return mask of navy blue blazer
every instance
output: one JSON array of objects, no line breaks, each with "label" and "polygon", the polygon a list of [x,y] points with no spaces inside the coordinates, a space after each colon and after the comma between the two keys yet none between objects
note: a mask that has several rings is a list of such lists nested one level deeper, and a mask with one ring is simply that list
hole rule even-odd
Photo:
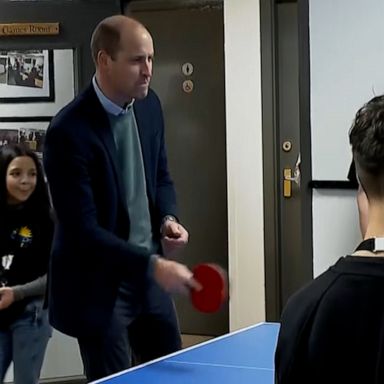
[{"label": "navy blue blazer", "polygon": [[[119,167],[117,162],[116,147],[107,115],[91,85],[55,116],[47,130],[44,153],[44,164],[57,220],[48,277],[48,290],[50,318],[51,324],[63,333],[77,337],[96,332],[107,325],[116,299],[118,287],[122,279],[127,279],[133,284],[142,284],[148,277],[149,254],[127,243],[130,225]],[[177,215],[175,191],[168,171],[164,140],[164,126],[161,105],[155,93],[150,89],[147,97],[134,103],[134,109],[141,143],[153,233],[159,241],[161,220],[166,214]]]}]

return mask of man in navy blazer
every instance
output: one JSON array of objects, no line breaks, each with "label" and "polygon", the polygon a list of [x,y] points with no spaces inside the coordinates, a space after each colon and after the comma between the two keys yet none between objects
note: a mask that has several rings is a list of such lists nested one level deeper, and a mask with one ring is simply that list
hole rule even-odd
[{"label": "man in navy blazer", "polygon": [[56,115],[47,131],[44,154],[44,163],[57,221],[49,274],[49,301],[50,321],[55,328],[78,339],[81,355],[88,380],[94,380],[127,368],[131,365],[131,349],[138,362],[146,361],[177,350],[181,347],[180,336],[171,293],[200,289],[189,268],[161,256],[184,246],[188,241],[188,233],[177,219],[175,191],[168,171],[164,140],[164,130],[161,106],[156,94],[148,88],[152,72],[153,47],[152,38],[143,25],[129,17],[118,15],[103,20],[96,28],[92,36],[91,46],[96,72],[91,85]]}]

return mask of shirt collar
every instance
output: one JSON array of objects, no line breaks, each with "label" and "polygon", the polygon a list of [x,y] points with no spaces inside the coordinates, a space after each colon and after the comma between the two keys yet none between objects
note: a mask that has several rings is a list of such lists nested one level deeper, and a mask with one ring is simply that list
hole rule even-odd
[{"label": "shirt collar", "polygon": [[98,85],[96,80],[96,76],[94,75],[92,79],[92,83],[97,96],[104,109],[109,113],[115,116],[123,115],[127,113],[130,109],[134,103],[134,99],[127,105],[123,108],[116,104],[111,100],[107,97],[104,94]]}]

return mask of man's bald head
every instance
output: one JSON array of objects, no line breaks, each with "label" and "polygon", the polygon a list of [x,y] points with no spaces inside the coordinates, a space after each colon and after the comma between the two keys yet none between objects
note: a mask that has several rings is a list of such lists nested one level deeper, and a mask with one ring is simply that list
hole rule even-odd
[{"label": "man's bald head", "polygon": [[115,15],[103,19],[96,27],[92,35],[91,42],[91,49],[92,57],[96,66],[97,66],[97,59],[100,51],[105,51],[113,60],[120,49],[120,44],[122,32],[134,34],[137,31],[146,31],[146,28],[138,21],[130,17],[122,15]]}]

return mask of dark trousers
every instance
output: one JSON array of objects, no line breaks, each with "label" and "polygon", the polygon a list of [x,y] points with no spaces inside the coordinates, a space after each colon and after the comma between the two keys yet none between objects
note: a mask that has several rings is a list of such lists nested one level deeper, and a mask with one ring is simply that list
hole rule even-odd
[{"label": "dark trousers", "polygon": [[181,349],[181,340],[178,322],[172,298],[155,283],[151,282],[146,288],[139,289],[130,287],[126,282],[121,285],[111,321],[100,334],[78,339],[83,364],[88,381],[92,381],[121,371],[130,368],[134,362],[136,364],[146,362]]}]

